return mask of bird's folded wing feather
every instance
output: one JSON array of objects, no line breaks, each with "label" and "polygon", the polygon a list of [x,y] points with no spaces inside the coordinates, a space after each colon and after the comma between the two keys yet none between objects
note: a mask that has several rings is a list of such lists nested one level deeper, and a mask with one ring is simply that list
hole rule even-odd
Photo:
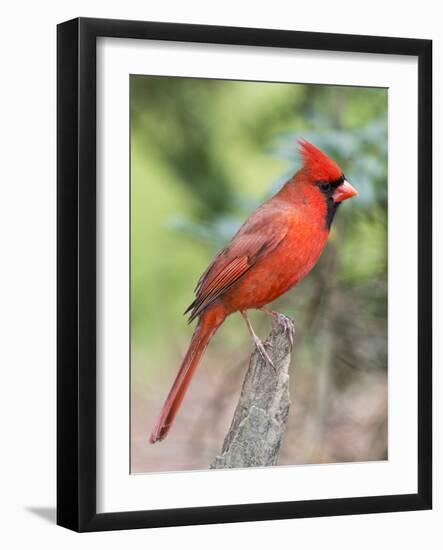
[{"label": "bird's folded wing feather", "polygon": [[267,254],[275,249],[281,242],[287,233],[291,218],[286,210],[265,209],[257,210],[240,229],[230,242],[217,256],[200,278],[195,289],[196,297],[194,301],[188,308],[185,313],[191,312],[190,322],[198,316],[205,309],[224,293]]}]

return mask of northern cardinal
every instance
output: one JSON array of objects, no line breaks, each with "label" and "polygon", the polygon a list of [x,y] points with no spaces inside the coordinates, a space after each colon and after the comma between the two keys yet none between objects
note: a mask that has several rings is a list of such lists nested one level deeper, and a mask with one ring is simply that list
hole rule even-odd
[{"label": "northern cardinal", "polygon": [[356,191],[346,179],[340,167],[322,151],[306,140],[299,140],[303,166],[273,197],[253,212],[225,248],[220,251],[198,281],[195,291],[196,297],[185,313],[191,312],[189,322],[199,319],[188,349],[150,437],[150,443],[161,441],[168,433],[193,375],[211,338],[229,314],[239,311],[243,315],[256,346],[263,357],[273,365],[261,341],[254,332],[247,316],[248,309],[260,309],[282,322],[290,320],[264,307],[286,292],[306,276],[317,262],[326,244],[332,221],[340,203],[356,195]]}]

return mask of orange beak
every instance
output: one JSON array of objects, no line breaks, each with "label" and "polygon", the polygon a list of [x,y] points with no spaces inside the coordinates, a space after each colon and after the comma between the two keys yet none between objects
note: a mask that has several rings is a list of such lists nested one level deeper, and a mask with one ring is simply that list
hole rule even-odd
[{"label": "orange beak", "polygon": [[334,202],[339,203],[343,201],[358,195],[357,190],[346,180],[341,184],[336,190],[333,195]]}]

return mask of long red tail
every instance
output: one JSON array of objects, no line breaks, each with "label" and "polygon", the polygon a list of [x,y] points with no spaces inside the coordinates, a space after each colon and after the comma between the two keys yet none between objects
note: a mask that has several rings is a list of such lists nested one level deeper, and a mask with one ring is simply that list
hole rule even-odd
[{"label": "long red tail", "polygon": [[178,373],[163,406],[150,438],[151,443],[163,440],[169,431],[194,373],[211,338],[219,327],[223,322],[226,316],[224,309],[220,306],[205,311],[202,315],[192,337],[190,345],[181,365]]}]

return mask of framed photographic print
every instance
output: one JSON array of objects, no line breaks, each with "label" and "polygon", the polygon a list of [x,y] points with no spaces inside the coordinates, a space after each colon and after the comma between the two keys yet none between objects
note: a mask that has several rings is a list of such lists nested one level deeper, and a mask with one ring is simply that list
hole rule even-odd
[{"label": "framed photographic print", "polygon": [[58,524],[77,531],[90,531],[429,509],[432,504],[431,346],[432,42],[427,40],[81,18],[58,25]]}]

